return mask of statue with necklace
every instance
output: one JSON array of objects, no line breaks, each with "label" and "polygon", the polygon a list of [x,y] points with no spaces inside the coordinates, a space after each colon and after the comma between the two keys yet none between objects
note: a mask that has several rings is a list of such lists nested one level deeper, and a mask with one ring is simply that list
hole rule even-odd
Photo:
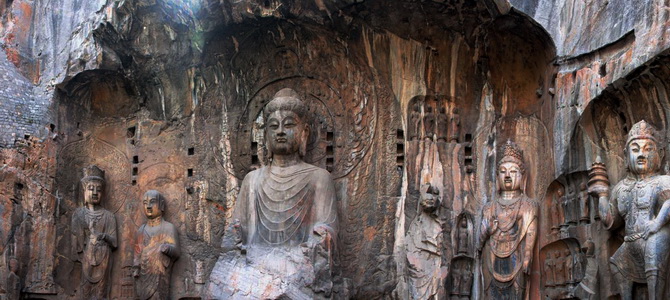
[{"label": "statue with necklace", "polygon": [[526,172],[522,150],[510,140],[502,148],[502,156],[497,165],[497,179],[498,193],[493,201],[485,204],[482,213],[482,220],[478,248],[482,256],[482,266],[484,278],[484,299],[521,299],[525,297],[527,278],[530,271],[534,244],[536,240],[538,207],[536,203],[525,194]]}]

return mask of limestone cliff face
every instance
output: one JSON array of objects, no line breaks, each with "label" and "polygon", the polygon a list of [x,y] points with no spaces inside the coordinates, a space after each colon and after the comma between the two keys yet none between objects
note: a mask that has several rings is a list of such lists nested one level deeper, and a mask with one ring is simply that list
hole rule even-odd
[{"label": "limestone cliff face", "polygon": [[[167,199],[166,219],[179,228],[183,255],[174,265],[171,299],[198,297],[217,258],[223,230],[244,174],[266,163],[262,130],[262,108],[276,91],[287,86],[302,94],[315,116],[307,160],[333,174],[339,198],[341,265],[352,298],[409,298],[406,245],[414,236],[410,224],[418,218],[421,186],[428,183],[438,189],[443,201],[438,216],[441,232],[439,293],[448,294],[456,269],[476,261],[475,257],[461,258],[455,246],[464,241],[474,250],[482,206],[494,198],[497,150],[508,138],[517,142],[525,153],[529,177],[526,192],[540,207],[540,233],[529,286],[533,300],[555,295],[541,275],[547,254],[566,249],[579,252],[590,236],[599,248],[596,296],[609,297],[608,247],[617,244],[593,219],[557,235],[551,232],[551,201],[562,188],[576,195],[587,168],[599,154],[607,163],[613,180],[623,175],[623,134],[642,118],[667,131],[669,107],[667,92],[668,7],[654,1],[502,0],[470,1],[290,1],[286,0],[202,1],[143,0],[132,1],[0,0],[2,47],[0,105],[0,215],[0,275],[9,256],[20,258],[19,276],[25,279],[26,293],[36,297],[77,298],[80,266],[71,253],[69,224],[73,210],[82,205],[81,169],[94,162],[108,173],[104,207],[115,213],[119,227],[119,246],[114,255],[112,298],[132,299],[132,236],[144,221],[139,198],[148,189],[158,189]],[[473,298],[482,291],[476,281],[471,289]],[[464,236],[458,226],[462,219],[470,236]]]}]

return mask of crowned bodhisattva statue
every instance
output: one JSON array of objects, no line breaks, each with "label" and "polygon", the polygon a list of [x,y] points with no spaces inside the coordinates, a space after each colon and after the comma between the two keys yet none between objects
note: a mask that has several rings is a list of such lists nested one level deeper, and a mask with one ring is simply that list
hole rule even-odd
[{"label": "crowned bodhisattva statue", "polygon": [[71,225],[73,252],[76,260],[80,261],[82,266],[82,280],[79,292],[82,299],[107,299],[109,294],[112,253],[117,247],[117,229],[114,214],[102,207],[104,181],[104,171],[93,165],[83,169],[84,176],[81,180],[84,192],[84,198],[85,206],[76,209],[72,216]]},{"label": "crowned bodhisattva statue", "polygon": [[482,213],[482,223],[480,229],[479,250],[482,256],[482,266],[484,277],[484,299],[524,299],[527,286],[527,279],[530,272],[533,250],[536,239],[538,205],[524,193],[526,173],[522,150],[509,140],[503,147],[502,156],[497,165],[497,176],[498,194],[493,201],[485,204]]}]

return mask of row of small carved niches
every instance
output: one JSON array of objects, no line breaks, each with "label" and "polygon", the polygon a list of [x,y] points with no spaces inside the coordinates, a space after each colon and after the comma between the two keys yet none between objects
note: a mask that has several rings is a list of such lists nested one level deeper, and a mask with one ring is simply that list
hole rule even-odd
[{"label": "row of small carved niches", "polygon": [[589,226],[600,219],[597,207],[597,199],[589,195],[587,191],[587,184],[588,178],[585,172],[571,174],[554,181],[550,185],[547,191],[543,205],[542,225],[542,231],[544,232],[542,244],[547,244],[560,239],[571,238],[576,238],[580,240],[585,240],[589,233],[588,230]]},{"label": "row of small carved niches", "polygon": [[445,96],[415,96],[409,101],[407,117],[408,116],[407,135],[408,141],[427,139],[439,142],[459,142],[463,140],[460,131],[460,116],[459,109],[453,101],[449,101]]},{"label": "row of small carved niches", "polygon": [[595,257],[601,254],[595,250],[594,241],[599,241],[598,231],[602,229],[599,222],[598,207],[597,199],[589,195],[587,191],[587,184],[588,178],[586,172],[576,172],[561,177],[550,184],[542,204],[540,224],[541,233],[539,243],[541,247],[540,251],[541,285],[543,298],[550,299],[562,299],[587,298],[597,296],[598,259]]},{"label": "row of small carved niches", "polygon": [[597,295],[598,261],[595,254],[595,246],[592,240],[581,243],[575,239],[569,238],[556,241],[543,247],[540,251],[541,284],[542,290],[542,298],[547,299],[588,299]]}]

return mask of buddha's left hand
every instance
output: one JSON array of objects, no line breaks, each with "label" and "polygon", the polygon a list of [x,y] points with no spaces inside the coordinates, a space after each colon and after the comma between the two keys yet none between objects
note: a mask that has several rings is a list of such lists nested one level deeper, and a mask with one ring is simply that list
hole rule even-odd
[{"label": "buddha's left hand", "polygon": [[654,234],[660,230],[661,226],[658,222],[658,221],[659,220],[655,219],[649,222],[648,222],[645,230],[642,235],[642,238],[646,240],[650,235]]}]

